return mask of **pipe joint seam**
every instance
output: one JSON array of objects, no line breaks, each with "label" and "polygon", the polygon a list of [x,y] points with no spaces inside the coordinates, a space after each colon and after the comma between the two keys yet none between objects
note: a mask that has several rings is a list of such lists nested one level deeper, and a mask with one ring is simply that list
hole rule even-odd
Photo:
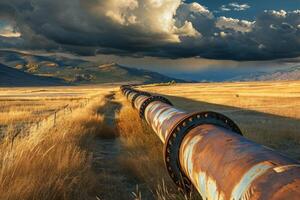
[{"label": "pipe joint seam", "polygon": [[141,118],[144,119],[145,119],[145,115],[144,117],[145,111],[146,109],[149,104],[155,101],[159,101],[163,103],[168,104],[171,106],[173,106],[173,105],[167,98],[160,96],[152,96],[150,97],[146,100],[145,100],[141,106],[139,113]]},{"label": "pipe joint seam", "polygon": [[131,89],[127,91],[129,92],[126,93],[126,97],[129,101],[129,97],[132,92],[138,92],[133,89]]},{"label": "pipe joint seam", "polygon": [[192,129],[198,126],[205,124],[211,124],[225,128],[230,130],[238,134],[242,135],[242,134],[239,128],[232,120],[225,116],[221,114],[214,112],[195,112],[188,114],[184,117],[171,129],[170,133],[167,138],[164,147],[164,159],[167,170],[170,176],[182,192],[187,192],[187,193],[191,192],[192,188],[192,183],[182,169],[180,165],[179,152],[181,144],[184,138],[189,132]]},{"label": "pipe joint seam", "polygon": [[150,93],[142,91],[139,91],[138,93],[133,96],[131,103],[133,108],[134,108],[134,103],[137,97],[141,95],[148,96],[146,97],[151,97],[152,95]]}]

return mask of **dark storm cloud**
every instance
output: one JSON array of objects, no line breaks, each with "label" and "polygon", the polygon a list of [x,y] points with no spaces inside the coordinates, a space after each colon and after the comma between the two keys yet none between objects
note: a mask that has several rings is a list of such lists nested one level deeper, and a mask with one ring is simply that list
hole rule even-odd
[{"label": "dark storm cloud", "polygon": [[0,36],[0,43],[1,47],[32,49],[39,49],[67,51],[83,55],[93,55],[97,53],[107,54],[130,55],[137,57],[144,56],[151,56],[177,58],[184,57],[200,57],[217,59],[252,60],[265,60],[300,56],[300,11],[267,11],[258,15],[255,22],[216,16],[207,8],[197,3],[184,3],[180,0],[84,0],[4,0],[0,5],[0,20],[5,19],[21,33],[21,38],[5,38]]}]

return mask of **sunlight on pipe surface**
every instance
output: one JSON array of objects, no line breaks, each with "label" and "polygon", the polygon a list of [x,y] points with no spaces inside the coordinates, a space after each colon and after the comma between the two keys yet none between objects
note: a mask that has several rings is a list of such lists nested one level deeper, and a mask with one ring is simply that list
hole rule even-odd
[{"label": "sunlight on pipe surface", "polygon": [[192,186],[199,192],[203,199],[214,200],[270,200],[289,199],[293,200],[300,199],[300,167],[299,163],[271,149],[253,142],[243,137],[239,129],[233,121],[219,113],[209,112],[189,113],[179,110],[174,107],[164,97],[147,96],[142,94],[142,91],[135,90],[128,86],[124,88],[122,85],[121,90],[128,99],[140,113],[142,118],[144,118],[165,145],[165,150],[164,154],[166,166],[171,177],[180,188],[185,191],[190,191]]}]

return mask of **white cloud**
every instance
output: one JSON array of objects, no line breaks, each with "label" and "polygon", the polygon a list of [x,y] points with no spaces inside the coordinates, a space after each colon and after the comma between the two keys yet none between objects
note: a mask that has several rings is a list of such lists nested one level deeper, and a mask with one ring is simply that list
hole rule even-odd
[{"label": "white cloud", "polygon": [[300,10],[295,10],[290,13],[299,14],[300,14]]},{"label": "white cloud", "polygon": [[231,11],[231,8],[227,7],[226,5],[222,5],[220,8],[221,11]]},{"label": "white cloud", "polygon": [[207,14],[211,12],[205,7],[199,4],[199,3],[194,2],[190,4],[190,11],[195,12],[203,13]]},{"label": "white cloud", "polygon": [[269,14],[270,15],[278,17],[285,18],[287,13],[285,10],[276,11],[274,10],[265,10],[264,12]]},{"label": "white cloud", "polygon": [[220,28],[221,29],[231,29],[236,31],[245,32],[249,32],[251,31],[253,27],[255,22],[251,22],[246,20],[241,20],[232,18],[228,18],[223,16],[221,17],[219,17],[216,22],[216,27]]},{"label": "white cloud", "polygon": [[236,2],[231,2],[233,3],[230,3],[226,5],[222,5],[220,8],[221,11],[242,11],[246,10],[250,8],[250,5],[248,4],[240,4]]},{"label": "white cloud", "polygon": [[[176,26],[176,21],[174,18],[177,10],[181,3],[181,0],[107,0],[104,2],[99,2],[98,6],[92,9],[99,15],[104,12],[106,17],[107,17],[116,23],[122,26],[132,26],[137,28],[141,31],[152,34],[160,34],[165,35],[164,37],[166,42],[173,42],[177,43],[180,42],[180,37],[183,36],[195,37],[201,35],[193,28],[193,24],[187,21],[180,27]],[[209,12],[207,9],[194,2],[192,6],[195,12]]]},{"label": "white cloud", "polygon": [[247,4],[239,4],[235,2],[234,3],[230,3],[229,6],[233,8],[233,10],[238,11],[242,11],[250,8],[251,7]]},{"label": "white cloud", "polygon": [[138,1],[136,0],[109,0],[111,1],[107,1],[104,3],[105,11],[105,15],[110,18],[117,23],[124,25],[128,25],[132,23],[132,19],[137,18],[130,12],[132,11],[137,8],[138,8]]}]

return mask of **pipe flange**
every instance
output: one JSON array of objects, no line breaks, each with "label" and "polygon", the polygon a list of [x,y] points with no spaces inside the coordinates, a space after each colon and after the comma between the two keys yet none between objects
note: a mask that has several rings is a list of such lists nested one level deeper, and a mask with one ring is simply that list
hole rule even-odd
[{"label": "pipe flange", "polygon": [[187,193],[191,192],[193,186],[190,180],[185,174],[181,168],[179,158],[179,154],[180,146],[184,138],[189,132],[193,128],[205,124],[211,124],[219,126],[232,131],[240,135],[242,135],[241,131],[237,125],[233,121],[227,117],[221,114],[214,112],[198,112],[192,113],[187,115],[173,127],[165,143],[164,148],[164,159],[168,172],[170,176],[182,192],[187,192]]},{"label": "pipe flange", "polygon": [[139,92],[134,89],[129,89],[126,95],[125,95],[128,100],[130,93],[134,92],[138,93]]},{"label": "pipe flange", "polygon": [[173,105],[167,98],[160,96],[152,96],[150,97],[144,101],[142,105],[141,106],[139,113],[141,118],[143,119],[146,117],[144,116],[146,107],[151,103],[155,101],[159,101],[163,103],[169,104],[170,106],[174,106]]},{"label": "pipe flange", "polygon": [[138,93],[133,96],[131,103],[133,108],[134,108],[134,103],[136,99],[139,95],[143,95],[148,97],[152,96],[150,93],[142,91],[139,91]]}]

